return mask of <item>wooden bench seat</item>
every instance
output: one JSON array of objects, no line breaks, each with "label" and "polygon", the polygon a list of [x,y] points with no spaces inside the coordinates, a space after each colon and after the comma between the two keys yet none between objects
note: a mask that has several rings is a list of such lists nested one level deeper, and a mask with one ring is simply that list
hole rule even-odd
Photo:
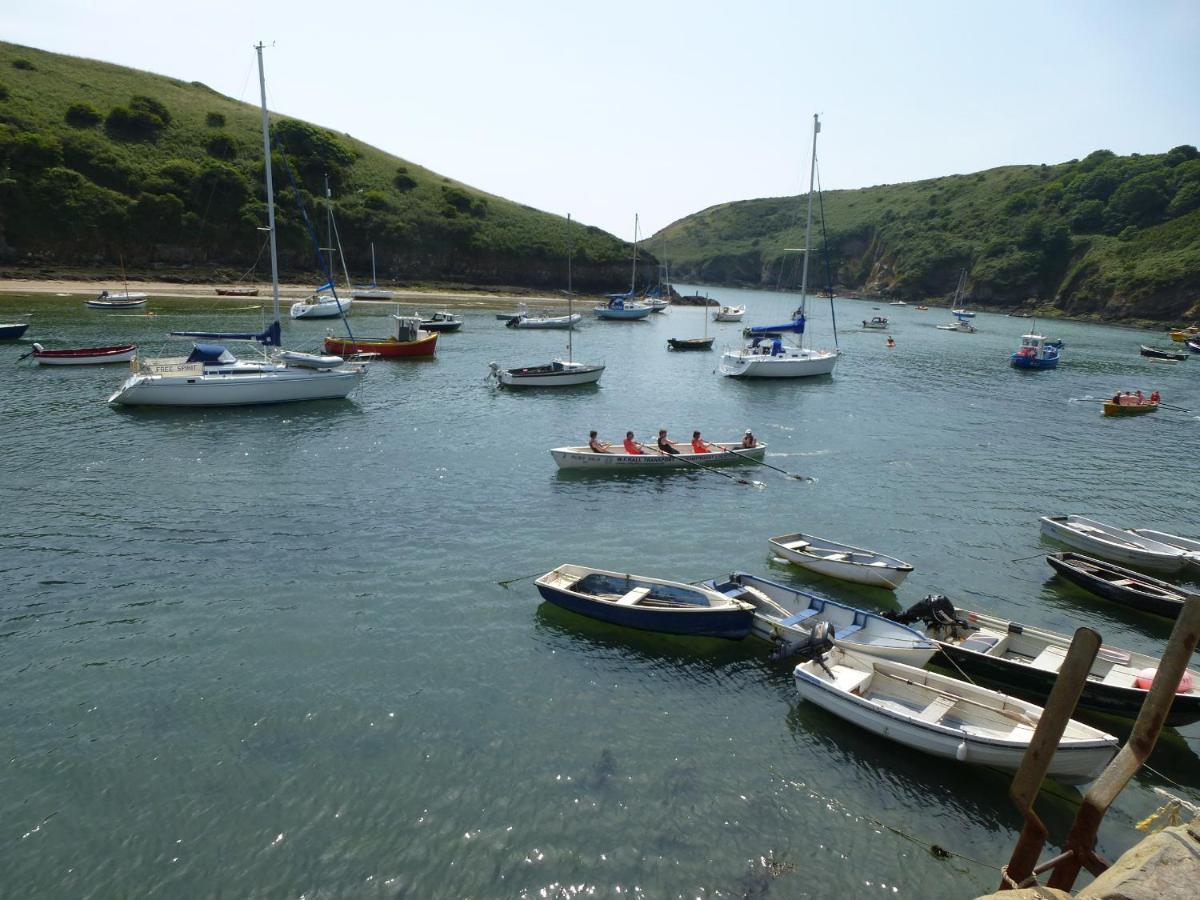
[{"label": "wooden bench seat", "polygon": [[916,717],[918,720],[932,724],[939,722],[948,711],[954,706],[957,701],[948,697],[942,696],[937,696],[934,700],[927,705]]},{"label": "wooden bench seat", "polygon": [[618,605],[632,606],[637,604],[644,599],[650,594],[650,589],[645,587],[639,587],[630,591],[621,597],[616,601]]}]

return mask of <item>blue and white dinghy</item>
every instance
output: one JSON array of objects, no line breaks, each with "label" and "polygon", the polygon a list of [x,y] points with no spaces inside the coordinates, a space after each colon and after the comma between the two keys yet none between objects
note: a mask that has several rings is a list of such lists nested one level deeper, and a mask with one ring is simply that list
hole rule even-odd
[{"label": "blue and white dinghy", "polygon": [[780,646],[780,653],[787,656],[792,648],[806,645],[818,623],[827,627],[836,646],[866,655],[920,667],[928,662],[937,651],[936,643],[916,630],[871,613],[746,573],[736,572],[723,581],[705,583],[722,595],[752,605],[754,610],[753,634]]},{"label": "blue and white dinghy", "polygon": [[754,607],[751,603],[728,597],[709,589],[666,580],[613,572],[565,563],[538,578],[535,583],[543,599],[568,610],[603,621],[644,630],[671,634],[741,639],[750,633],[754,620]]}]

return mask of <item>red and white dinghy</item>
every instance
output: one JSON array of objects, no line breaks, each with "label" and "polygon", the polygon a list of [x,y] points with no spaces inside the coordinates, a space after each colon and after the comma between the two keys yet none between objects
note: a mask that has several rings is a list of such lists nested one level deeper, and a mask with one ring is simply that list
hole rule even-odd
[{"label": "red and white dinghy", "polygon": [[129,362],[137,352],[137,344],[132,344],[102,347],[59,349],[47,349],[34,342],[32,356],[38,365],[90,365]]}]

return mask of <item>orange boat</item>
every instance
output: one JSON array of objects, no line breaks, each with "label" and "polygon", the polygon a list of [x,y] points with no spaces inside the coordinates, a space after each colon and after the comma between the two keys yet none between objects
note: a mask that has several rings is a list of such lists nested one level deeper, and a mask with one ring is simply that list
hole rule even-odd
[{"label": "orange boat", "polygon": [[412,316],[392,315],[397,324],[396,336],[380,339],[353,339],[336,337],[331,334],[324,339],[325,352],[346,357],[356,354],[377,354],[383,358],[426,357],[434,356],[438,334],[424,331],[420,327],[421,318]]},{"label": "orange boat", "polygon": [[1104,401],[1103,408],[1103,416],[1124,416],[1139,415],[1158,411],[1159,405],[1157,395],[1150,398],[1139,397],[1128,392],[1116,394],[1111,400]]}]

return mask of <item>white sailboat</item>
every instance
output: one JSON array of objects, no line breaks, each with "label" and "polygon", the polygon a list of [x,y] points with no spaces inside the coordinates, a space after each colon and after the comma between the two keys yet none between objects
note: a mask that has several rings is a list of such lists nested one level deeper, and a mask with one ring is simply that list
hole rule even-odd
[{"label": "white sailboat", "polygon": [[331,191],[326,175],[325,184],[328,232],[330,245],[328,249],[330,280],[316,290],[313,296],[293,304],[290,309],[290,316],[295,319],[330,318],[339,317],[350,311],[353,299],[345,296],[339,297],[333,282],[334,256],[335,249],[341,260],[347,288],[351,285],[334,220]]},{"label": "white sailboat", "polygon": [[[766,326],[751,328],[752,337],[746,345],[737,349],[728,349],[722,355],[719,371],[726,376],[748,378],[786,378],[807,377],[831,374],[840,355],[840,350],[813,349],[802,345],[805,323],[807,283],[810,257],[817,136],[820,131],[819,117],[814,113],[813,137],[801,288],[801,303],[791,322],[778,326]],[[768,338],[766,334],[790,332],[800,335],[800,344],[786,344],[779,335]]]},{"label": "white sailboat", "polygon": [[960,319],[975,317],[975,313],[965,309],[962,302],[965,291],[965,285],[967,274],[966,267],[961,270],[959,281],[957,285],[954,297],[951,303],[951,313]]},{"label": "white sailboat", "polygon": [[[569,326],[580,318],[573,311],[572,270],[572,252],[569,245],[568,254],[568,285],[567,289],[568,305],[568,360],[556,359],[547,364],[513,369],[502,369],[495,361],[489,364],[489,377],[494,377],[500,385],[515,387],[553,387],[572,386],[597,383],[604,372],[605,365],[586,364],[573,361],[573,329]],[[570,230],[571,217],[568,213],[567,224]]]},{"label": "white sailboat", "polygon": [[180,336],[203,337],[209,340],[253,340],[273,350],[262,360],[239,360],[223,344],[212,342],[195,343],[188,357],[140,359],[133,373],[107,401],[113,405],[194,406],[238,406],[325,399],[342,399],[362,383],[367,370],[364,364],[345,364],[341,357],[279,350],[281,333],[276,230],[267,103],[262,58],[262,43],[256,46],[260,79],[262,123],[274,309],[274,320],[261,334],[176,332]]},{"label": "white sailboat", "polygon": [[599,318],[609,320],[635,320],[644,318],[654,311],[651,306],[635,301],[637,264],[638,230],[638,217],[635,213],[635,236],[633,244],[633,251],[631,285],[630,291],[626,294],[608,294],[606,305],[593,307],[593,312]]},{"label": "white sailboat", "polygon": [[370,285],[357,287],[352,294],[352,299],[363,300],[382,300],[389,301],[393,299],[393,292],[387,289],[379,288],[376,281],[376,267],[374,243],[370,242],[371,254],[372,277]]}]

